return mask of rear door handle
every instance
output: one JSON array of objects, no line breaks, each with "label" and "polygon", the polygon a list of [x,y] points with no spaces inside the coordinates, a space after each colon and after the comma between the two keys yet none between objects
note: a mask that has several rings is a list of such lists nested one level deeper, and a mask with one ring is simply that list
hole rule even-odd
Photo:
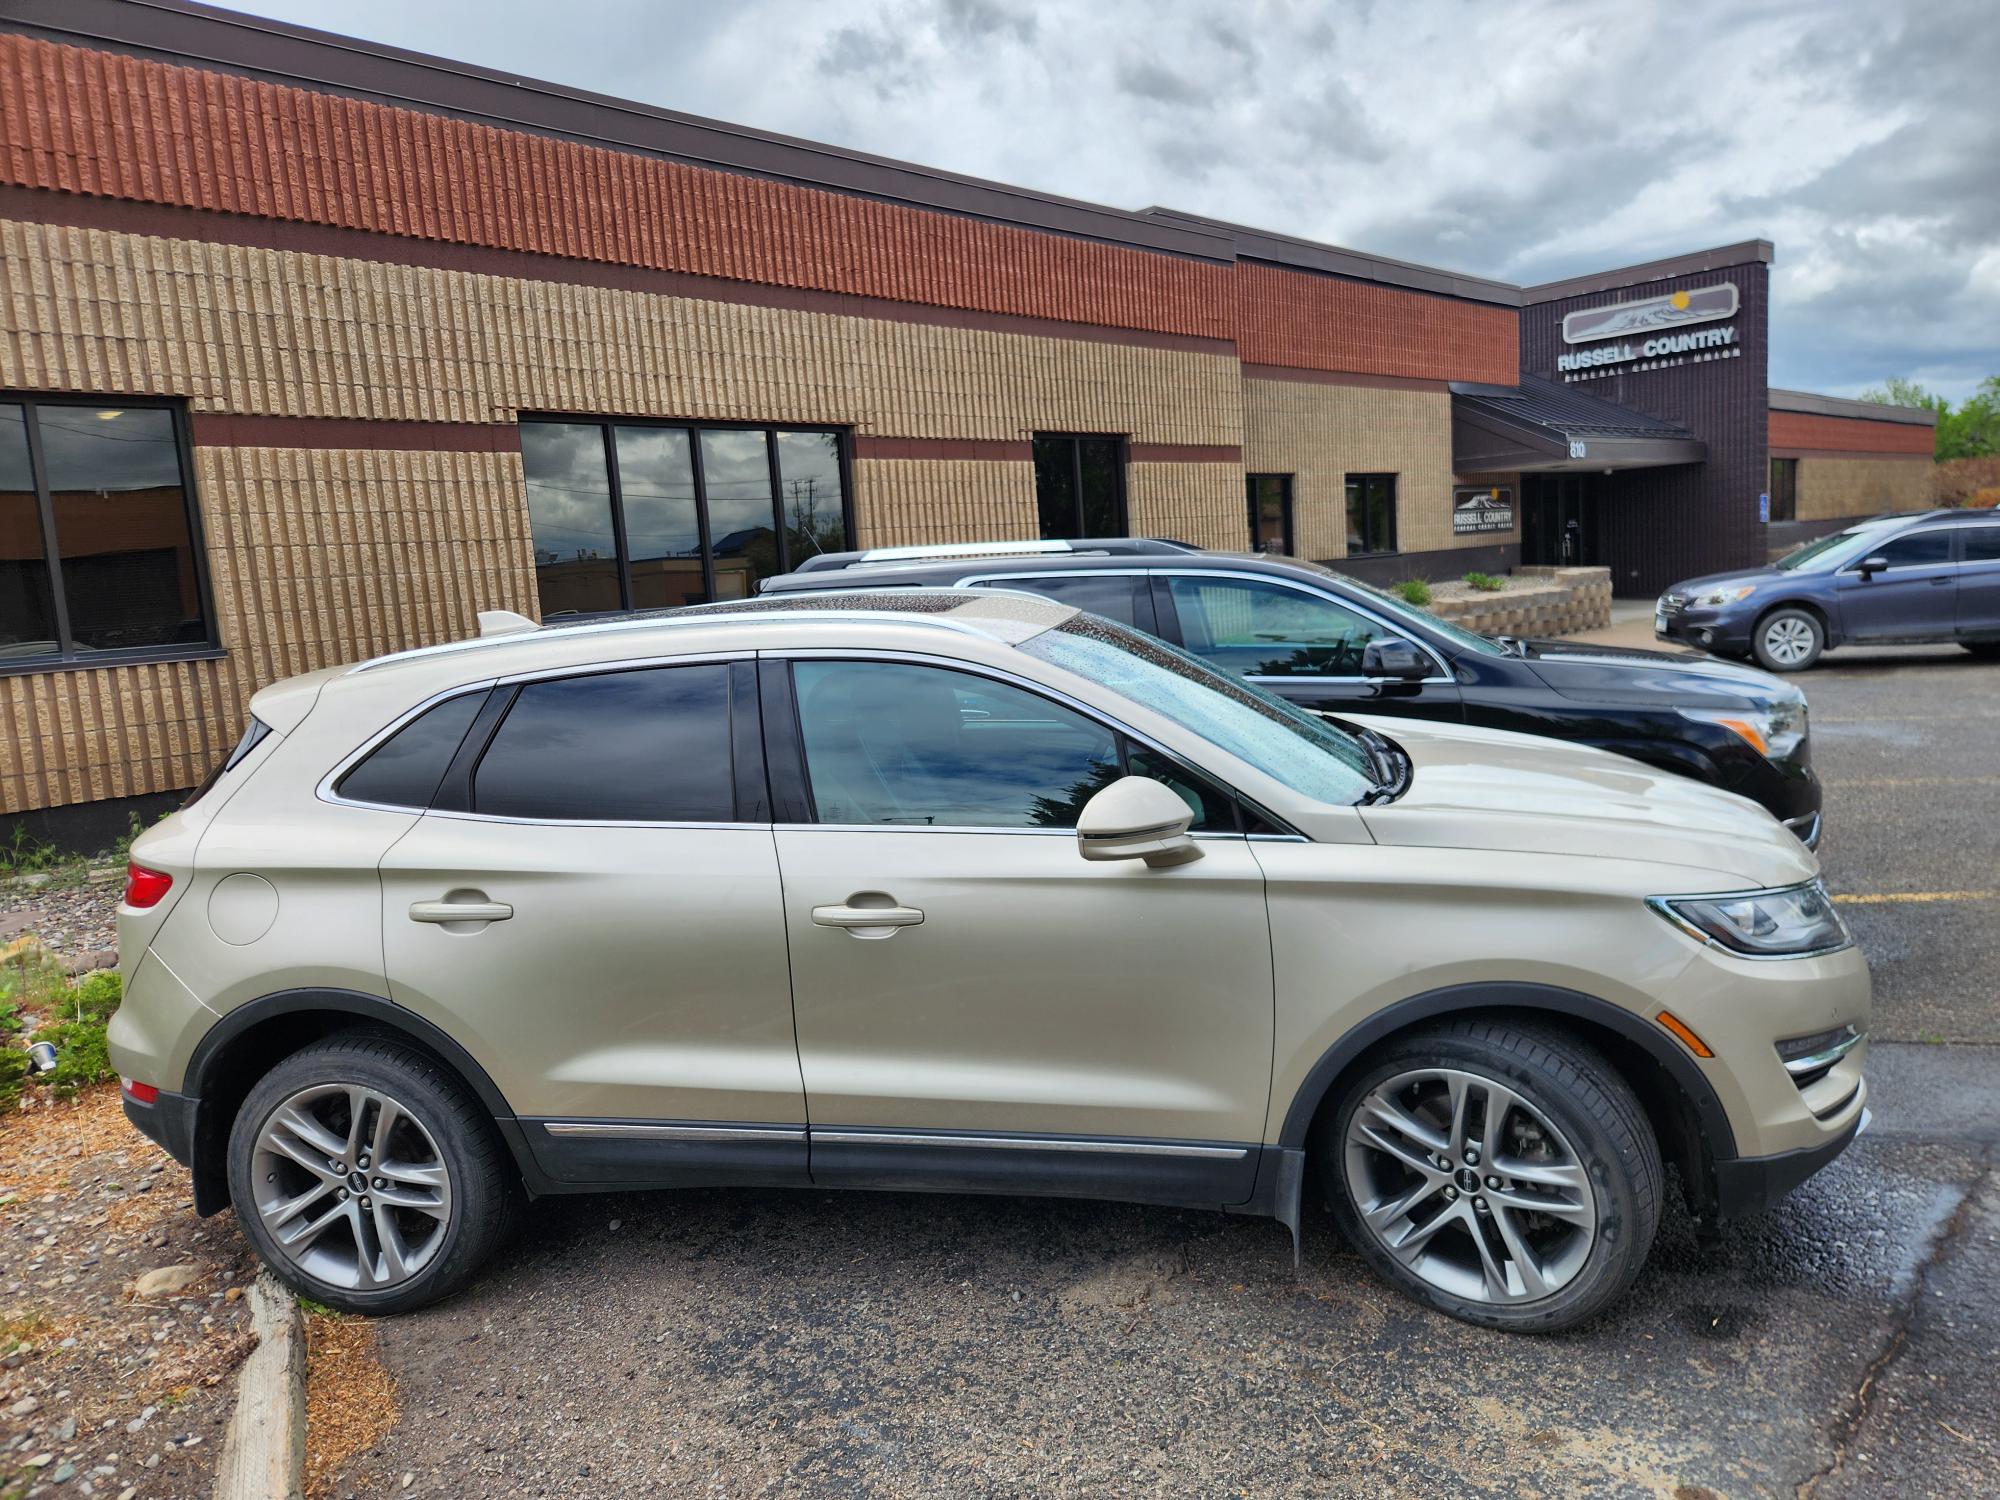
[{"label": "rear door handle", "polygon": [[[844,929],[859,937],[891,937],[896,929],[922,924],[926,917],[922,910],[895,904],[891,898],[872,893],[850,898],[849,904],[816,906],[812,908],[812,920],[816,925]],[[852,904],[865,897],[872,897],[882,904],[866,905]]]},{"label": "rear door handle", "polygon": [[439,924],[468,923],[483,923],[508,920],[514,915],[514,908],[507,903],[440,900],[413,903],[409,909],[409,918],[415,922]]}]

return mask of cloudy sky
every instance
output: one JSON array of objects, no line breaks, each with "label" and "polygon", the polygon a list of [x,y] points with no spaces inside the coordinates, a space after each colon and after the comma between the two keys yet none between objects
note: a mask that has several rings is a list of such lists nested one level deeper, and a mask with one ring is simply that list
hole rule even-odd
[{"label": "cloudy sky", "polygon": [[576,0],[554,7],[541,0],[240,0],[241,8],[631,99],[1123,207],[1158,204],[1507,280],[1528,283],[1761,235],[1776,242],[1773,383],[1846,395],[1898,374],[1957,398],[2000,367],[2000,25],[1992,0],[1614,0],[1350,0],[1336,4],[1280,0]]}]

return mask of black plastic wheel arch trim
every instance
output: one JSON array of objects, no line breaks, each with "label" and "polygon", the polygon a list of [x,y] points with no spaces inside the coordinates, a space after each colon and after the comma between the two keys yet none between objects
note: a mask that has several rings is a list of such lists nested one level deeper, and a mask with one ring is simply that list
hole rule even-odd
[{"label": "black plastic wheel arch trim", "polygon": [[1710,1154],[1718,1162],[1736,1157],[1735,1135],[1719,1098],[1692,1058],[1659,1028],[1631,1011],[1588,995],[1558,987],[1508,982],[1453,985],[1405,999],[1376,1013],[1346,1033],[1326,1051],[1307,1074],[1288,1109],[1278,1143],[1285,1147],[1304,1147],[1315,1115],[1339,1076],[1368,1049],[1394,1033],[1419,1023],[1470,1013],[1499,1010],[1541,1012],[1595,1023],[1640,1047],[1671,1076],[1693,1106]]}]

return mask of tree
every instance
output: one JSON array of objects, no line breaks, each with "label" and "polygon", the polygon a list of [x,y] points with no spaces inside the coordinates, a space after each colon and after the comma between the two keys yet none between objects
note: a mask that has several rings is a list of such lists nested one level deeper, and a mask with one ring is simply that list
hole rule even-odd
[{"label": "tree", "polygon": [[2000,376],[1990,376],[1955,409],[1950,402],[1912,380],[1892,376],[1882,386],[1865,391],[1860,399],[1892,405],[1929,410],[1937,415],[1933,460],[1940,462],[2000,454]]}]

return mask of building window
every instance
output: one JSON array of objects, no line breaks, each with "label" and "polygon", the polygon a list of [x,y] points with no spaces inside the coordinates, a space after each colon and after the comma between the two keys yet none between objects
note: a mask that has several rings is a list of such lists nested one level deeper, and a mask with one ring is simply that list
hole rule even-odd
[{"label": "building window", "polygon": [[1773,522],[1796,520],[1798,460],[1794,458],[1775,458],[1770,460],[1769,520]]},{"label": "building window", "polygon": [[120,660],[179,655],[214,645],[182,412],[178,405],[67,397],[0,397],[0,670],[68,662],[108,665]]},{"label": "building window", "polygon": [[1396,476],[1392,474],[1347,474],[1345,484],[1347,527],[1346,553],[1349,557],[1396,552]]},{"label": "building window", "polygon": [[540,605],[543,616],[687,605],[751,595],[760,579],[790,570],[808,556],[849,546],[850,522],[845,445],[840,430],[536,418],[521,421],[521,439]]},{"label": "building window", "polygon": [[1123,438],[1115,436],[1039,434],[1032,440],[1041,538],[1050,540],[1121,536],[1127,533]]},{"label": "building window", "polygon": [[1288,474],[1248,474],[1246,478],[1251,540],[1254,550],[1288,555],[1292,553],[1292,476]]}]

